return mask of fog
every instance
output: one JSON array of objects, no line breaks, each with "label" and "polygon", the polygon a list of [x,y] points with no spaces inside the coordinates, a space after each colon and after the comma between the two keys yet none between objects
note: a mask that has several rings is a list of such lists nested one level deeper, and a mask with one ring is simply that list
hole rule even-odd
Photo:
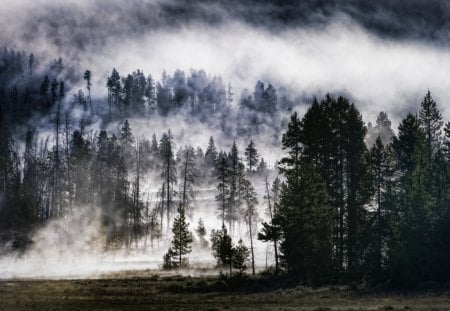
[{"label": "fog", "polygon": [[[177,274],[194,275],[217,274],[216,261],[210,248],[201,248],[197,242],[193,242],[192,251],[188,256],[190,268],[171,271],[162,270],[163,257],[170,245],[171,234],[167,236],[164,228],[164,237],[160,240],[153,240],[153,246],[148,239],[146,248],[144,238],[139,241],[139,247],[113,249],[105,249],[105,237],[100,224],[100,210],[94,206],[75,207],[71,214],[64,218],[50,221],[44,228],[40,229],[32,235],[33,244],[25,253],[21,254],[16,253],[0,255],[0,279],[26,279],[59,278],[69,279],[82,278],[96,278],[117,275],[122,277],[158,274],[164,275]],[[194,238],[198,241],[194,231],[200,217],[204,221],[207,234],[207,240],[209,241],[211,230],[220,228],[221,224],[215,202],[213,189],[199,189],[192,214],[188,219]],[[255,258],[257,270],[261,270],[274,263],[272,247],[260,241],[255,240]],[[245,226],[243,222],[231,235],[235,243],[241,238],[249,245]],[[266,218],[263,200],[258,208],[261,220]],[[149,190],[148,183],[145,188],[145,192]],[[156,188],[149,189],[156,193]]]},{"label": "fog", "polygon": [[[187,71],[203,68],[209,75],[220,75],[225,83],[230,82],[235,94],[233,105],[236,110],[240,94],[245,89],[253,90],[256,81],[261,80],[282,90],[283,94],[302,103],[297,109],[302,114],[314,96],[322,97],[327,93],[348,95],[361,111],[366,122],[374,121],[379,111],[387,111],[395,127],[406,112],[415,112],[427,90],[431,90],[445,119],[450,119],[450,107],[447,103],[450,96],[450,49],[445,43],[445,32],[438,28],[405,30],[395,18],[399,12],[394,9],[392,15],[378,9],[373,26],[369,26],[370,16],[363,15],[361,7],[351,0],[347,6],[334,3],[335,13],[329,15],[329,7],[309,8],[311,15],[302,22],[298,19],[269,18],[265,21],[254,17],[261,13],[276,11],[280,8],[272,3],[266,6],[249,1],[239,4],[234,2],[235,8],[228,12],[226,5],[194,1],[190,4],[173,1],[116,1],[96,0],[92,1],[8,0],[2,2],[0,13],[0,40],[5,46],[36,54],[47,60],[60,56],[81,75],[88,68],[93,74],[92,97],[100,102],[106,95],[106,78],[114,67],[123,75],[139,69],[159,80],[164,69],[170,74],[177,69]],[[25,254],[0,256],[0,278],[33,277],[91,277],[124,270],[159,269],[162,263],[162,256],[169,246],[167,238],[153,249],[105,251],[98,210],[95,206],[79,207],[66,218],[55,220],[32,235],[33,245]],[[177,148],[189,144],[206,148],[210,136],[215,137],[218,149],[229,149],[236,136],[224,137],[219,129],[203,124],[189,124],[181,115],[165,119],[146,119],[132,118],[130,122],[136,139],[156,133],[158,137],[169,129],[173,132]],[[190,222],[193,229],[201,216],[208,232],[221,226],[216,213],[216,204],[212,197],[196,201],[196,211]],[[272,168],[282,154],[281,148],[274,149],[264,133],[254,138],[257,148]],[[194,268],[214,268],[214,259],[209,251],[195,248],[188,258]],[[261,268],[266,266],[266,244],[257,241],[257,266]],[[264,215],[265,203],[263,197],[262,180],[254,181],[259,195],[259,214]],[[389,22],[398,35],[382,31],[380,21]],[[66,92],[71,93],[86,87],[81,79]],[[102,126],[101,119],[88,128],[94,136]],[[237,142],[241,155],[247,141],[238,137]],[[108,126],[110,132],[117,132],[121,124],[113,123]],[[235,241],[240,237],[248,239],[243,230],[234,234]],[[48,127],[48,118],[39,122],[41,128]],[[42,138],[50,134],[48,129],[41,133]],[[157,191],[155,184],[145,191]],[[405,18],[410,22],[414,16],[406,14]],[[255,8],[249,13],[242,13],[249,8]]]},{"label": "fog", "polygon": [[[318,96],[328,93],[344,93],[350,95],[367,120],[373,120],[380,110],[388,111],[396,124],[405,111],[414,111],[428,88],[440,104],[444,116],[450,115],[446,103],[450,90],[448,79],[450,65],[449,48],[438,40],[413,40],[386,36],[361,23],[354,10],[335,9],[335,13],[325,18],[320,14],[320,8],[310,7],[311,23],[273,26],[268,18],[266,27],[239,16],[238,12],[247,5],[264,13],[270,8],[245,3],[228,12],[221,5],[194,3],[185,6],[176,1],[163,2],[159,1],[132,1],[128,4],[118,1],[71,1],[59,2],[42,0],[38,1],[11,1],[3,6],[2,29],[8,29],[0,35],[4,44],[54,58],[60,55],[69,63],[75,63],[81,71],[89,68],[93,73],[93,97],[103,97],[106,93],[105,83],[107,76],[114,66],[124,74],[139,68],[159,79],[163,69],[170,73],[178,68],[186,71],[202,68],[212,75],[221,75],[225,81],[230,81],[238,98],[240,91],[245,88],[253,89],[256,80],[271,82],[277,87],[286,88],[289,96]],[[413,11],[414,5],[406,6],[404,19],[410,20],[409,10]],[[360,8],[354,2],[348,1],[349,7]],[[84,87],[81,82],[71,90]],[[185,8],[179,12],[172,8]],[[384,20],[390,19],[386,12]],[[322,21],[318,25],[313,20]],[[411,33],[417,30],[411,27]]]}]

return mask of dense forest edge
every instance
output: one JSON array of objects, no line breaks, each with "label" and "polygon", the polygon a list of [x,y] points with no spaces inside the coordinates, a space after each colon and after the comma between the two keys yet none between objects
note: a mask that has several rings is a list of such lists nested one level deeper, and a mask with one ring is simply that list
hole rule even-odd
[{"label": "dense forest edge", "polygon": [[[427,91],[415,114],[407,114],[394,133],[387,112],[379,112],[375,125],[365,124],[357,106],[344,96],[327,95],[313,100],[303,116],[297,112],[298,103],[278,94],[274,86],[257,81],[253,93],[245,89],[237,101],[230,83],[224,83],[220,77],[210,77],[202,70],[194,70],[187,74],[179,69],[171,76],[164,72],[159,82],[139,70],[122,77],[115,68],[105,82],[108,95],[104,98],[92,98],[92,75],[88,69],[79,77],[58,58],[49,64],[39,61],[32,55],[4,48],[0,52],[0,256],[12,253],[22,256],[33,243],[32,234],[56,219],[64,219],[84,208],[95,206],[100,212],[103,249],[151,248],[160,240],[170,236],[171,242],[161,262],[161,269],[175,270],[189,267],[189,255],[194,244],[213,253],[222,278],[244,284],[253,282],[245,273],[256,274],[254,244],[256,240],[264,241],[273,249],[274,265],[260,274],[272,282],[317,286],[321,285],[363,283],[394,288],[406,288],[426,286],[447,287],[450,279],[450,122],[445,123],[431,92]],[[234,142],[228,150],[215,146],[221,137],[210,137],[205,151],[199,146],[187,145],[176,147],[172,130],[168,129],[158,137],[154,132],[138,137],[133,134],[131,120],[138,118],[153,120],[176,117],[188,123],[201,123],[220,132],[224,136],[246,141],[243,150]],[[221,226],[213,230],[208,240],[204,222],[200,218],[193,231],[188,224],[194,213],[200,188],[214,191],[214,203],[209,207],[215,210]],[[284,155],[275,163],[267,163],[255,143],[257,137],[262,137]],[[231,234],[244,227],[246,239],[233,240]],[[146,188],[149,179],[158,186],[155,194]],[[72,87],[82,80],[86,89],[74,92]],[[263,185],[263,196],[256,193],[255,182]]]}]

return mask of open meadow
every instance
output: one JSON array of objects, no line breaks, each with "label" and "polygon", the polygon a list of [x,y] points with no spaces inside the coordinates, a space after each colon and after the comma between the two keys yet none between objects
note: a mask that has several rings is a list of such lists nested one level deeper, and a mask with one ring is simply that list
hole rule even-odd
[{"label": "open meadow", "polygon": [[131,277],[116,276],[112,278],[61,280],[20,280],[0,281],[0,310],[223,310],[384,310],[450,310],[450,295],[445,291],[438,292],[390,293],[350,289],[344,286],[314,288],[294,287],[273,290],[269,280],[246,280],[243,287],[234,290],[233,281],[220,280],[216,277],[196,277],[174,276],[160,277],[156,276],[136,277],[132,275]]}]

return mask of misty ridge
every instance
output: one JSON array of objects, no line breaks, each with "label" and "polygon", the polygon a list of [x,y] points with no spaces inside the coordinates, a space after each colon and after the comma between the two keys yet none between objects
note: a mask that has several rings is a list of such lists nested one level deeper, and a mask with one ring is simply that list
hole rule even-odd
[{"label": "misty ridge", "polygon": [[444,1],[412,1],[407,7],[399,1],[263,1],[190,1],[70,1],[63,5],[42,1],[11,2],[4,19],[0,24],[7,30],[0,35],[5,46],[0,51],[0,278],[55,277],[95,277],[103,273],[151,269],[160,273],[225,274],[243,277],[246,273],[285,276],[309,285],[362,282],[403,288],[429,282],[447,283],[450,278],[450,245],[448,220],[450,215],[450,126],[446,102],[450,96],[446,67],[450,65],[447,46],[449,5]]}]

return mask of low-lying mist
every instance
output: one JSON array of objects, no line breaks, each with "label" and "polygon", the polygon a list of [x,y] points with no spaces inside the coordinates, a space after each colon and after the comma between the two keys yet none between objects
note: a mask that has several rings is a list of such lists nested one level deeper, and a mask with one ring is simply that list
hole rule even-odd
[{"label": "low-lying mist", "polygon": [[[17,69],[16,79],[7,80],[1,89],[12,126],[10,153],[16,179],[36,191],[19,197],[28,203],[35,198],[46,198],[35,205],[48,213],[49,206],[71,206],[70,211],[62,215],[35,215],[37,225],[28,233],[29,245],[25,248],[16,247],[11,240],[0,251],[0,279],[17,278],[61,278],[94,277],[130,270],[149,270],[159,273],[172,237],[164,219],[163,237],[150,241],[146,235],[129,246],[110,247],[103,214],[116,203],[120,189],[84,189],[88,198],[73,198],[85,180],[76,180],[74,170],[82,171],[90,187],[95,188],[94,173],[102,174],[109,169],[105,184],[123,172],[126,193],[123,205],[157,210],[163,202],[164,178],[160,168],[140,173],[133,159],[139,151],[138,143],[155,135],[157,142],[169,131],[173,136],[173,155],[188,145],[196,148],[196,156],[206,151],[211,136],[218,151],[229,153],[235,142],[242,163],[245,149],[252,140],[267,166],[265,173],[271,183],[277,175],[277,161],[282,158],[281,137],[291,113],[296,110],[301,117],[315,98],[324,98],[325,94],[344,95],[354,102],[366,122],[374,121],[381,110],[387,112],[394,129],[407,112],[415,113],[427,89],[431,90],[444,119],[450,119],[450,106],[445,104],[450,96],[450,56],[448,44],[438,40],[447,34],[440,29],[433,41],[413,36],[421,29],[415,28],[407,35],[396,37],[380,30],[380,20],[385,20],[405,30],[389,13],[375,6],[377,22],[373,30],[358,5],[350,1],[348,6],[333,2],[336,12],[329,14],[329,7],[318,4],[305,22],[272,17],[281,9],[274,3],[264,4],[248,1],[241,5],[234,1],[233,11],[227,12],[226,5],[197,1],[182,5],[177,1],[69,1],[64,2],[23,0],[6,2],[0,16],[0,41],[15,52],[34,53],[41,63],[23,70],[8,64],[1,64],[5,81]],[[142,96],[134,102],[143,103],[147,112],[132,111],[125,89],[127,75],[139,70],[153,77],[153,82],[164,84],[162,73],[171,75],[179,69],[187,75],[202,68],[207,72],[208,80],[199,92],[189,85],[189,94],[177,103],[173,84],[167,88],[169,94],[167,102],[176,107],[166,114],[149,113],[150,99]],[[221,228],[217,194],[217,175],[194,186],[195,195],[188,218],[193,234],[200,218],[204,221],[209,242],[211,230]],[[203,100],[203,91],[219,76],[222,90],[232,90],[233,97],[222,101],[222,110],[194,115],[187,107],[200,100],[219,107],[216,98]],[[258,80],[277,89],[273,113],[243,108],[247,96],[256,103],[255,84]],[[188,257],[192,273],[202,269],[215,272],[216,261],[210,248],[203,248],[196,241]],[[258,224],[267,219],[264,174],[247,174],[257,193]],[[262,269],[273,264],[272,247],[254,238],[256,267]],[[120,94],[111,118],[112,89],[106,84],[113,68],[118,69]],[[129,122],[135,140],[123,148],[120,136],[125,119]],[[242,220],[231,234],[235,243],[241,238],[249,247],[249,236]],[[41,95],[43,76],[58,83],[65,82],[65,94],[57,95],[49,80]],[[65,74],[45,66],[60,55],[64,61]],[[80,89],[85,106],[88,99],[93,108],[81,108],[74,103]],[[103,160],[119,149],[117,163],[103,165]],[[42,105],[31,112],[16,111],[18,106],[29,108],[35,101]],[[42,181],[25,168],[31,164],[41,171]],[[103,133],[109,149],[101,155],[100,137]],[[0,192],[0,209],[8,209],[8,203]],[[25,181],[25,172],[37,180]],[[77,199],[93,204],[72,204]],[[240,118],[252,119],[243,125],[239,123]],[[81,77],[89,69],[89,80]],[[25,135],[32,136],[27,147]],[[93,202],[106,201],[103,207]],[[65,153],[63,161],[57,152]],[[138,183],[137,197],[133,192]]]},{"label": "low-lying mist", "polygon": [[[212,255],[212,251],[210,247],[205,248],[200,246],[194,231],[200,217],[204,222],[209,242],[211,230],[220,228],[221,222],[214,197],[214,189],[199,189],[194,208],[188,219],[190,226],[195,238],[192,248],[192,252],[187,256],[189,261],[189,268],[170,271],[162,270],[163,256],[170,244],[171,233],[153,241],[145,237],[141,238],[138,242],[138,247],[134,244],[129,248],[105,248],[105,233],[101,225],[100,208],[93,206],[78,206],[66,217],[52,220],[44,227],[33,233],[31,237],[32,245],[24,252],[10,252],[0,255],[0,279],[66,278],[64,279],[107,277],[113,275],[122,277],[157,274],[162,275],[178,274],[197,275],[217,274],[216,260]],[[255,258],[257,271],[273,264],[273,250],[267,244],[255,239]],[[241,223],[231,235],[235,244],[241,237],[248,246],[248,236],[244,223]],[[261,220],[267,218],[265,205],[261,195],[258,211]],[[258,192],[263,192],[263,186],[262,181],[258,186]],[[158,191],[146,188],[145,191]],[[154,200],[150,205],[157,204]]]}]

